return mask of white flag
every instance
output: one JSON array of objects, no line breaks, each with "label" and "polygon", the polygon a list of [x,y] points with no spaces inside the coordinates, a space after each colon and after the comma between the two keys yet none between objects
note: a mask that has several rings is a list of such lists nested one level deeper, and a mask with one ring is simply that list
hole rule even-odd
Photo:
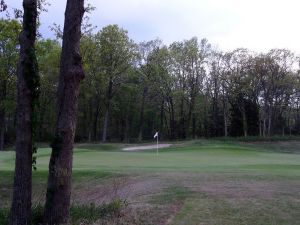
[{"label": "white flag", "polygon": [[154,136],[154,138],[158,137],[158,132],[156,132]]}]

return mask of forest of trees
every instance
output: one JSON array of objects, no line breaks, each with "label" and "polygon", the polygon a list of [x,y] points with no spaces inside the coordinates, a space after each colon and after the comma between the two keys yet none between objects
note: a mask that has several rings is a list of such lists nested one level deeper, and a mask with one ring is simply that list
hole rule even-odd
[{"label": "forest of trees", "polygon": [[[36,142],[51,142],[51,152],[43,220],[45,225],[68,224],[70,214],[71,182],[74,138],[77,142],[99,141],[134,142],[152,139],[154,132],[159,131],[161,140],[188,139],[204,137],[295,135],[300,134],[300,86],[299,59],[292,51],[285,49],[273,49],[266,53],[257,53],[242,48],[227,52],[223,52],[214,47],[205,39],[199,40],[195,37],[166,45],[159,39],[137,43],[130,39],[126,30],[116,25],[109,25],[96,32],[93,26],[83,21],[85,13],[93,9],[89,5],[85,7],[84,0],[67,0],[63,32],[58,25],[53,27],[57,40],[43,39],[38,31],[39,23],[39,15],[44,9],[45,0],[23,0],[23,11],[18,11],[21,15],[19,19],[0,18],[0,150],[14,144],[16,155],[15,160],[14,183],[9,225],[29,224],[31,211],[32,185],[32,171],[35,167]],[[5,10],[8,6],[0,0],[0,12]]]},{"label": "forest of trees", "polygon": [[[77,129],[75,140],[79,142],[94,141],[135,142],[152,138],[155,131],[159,131],[163,140],[226,136],[252,136],[295,135],[300,134],[300,89],[299,58],[292,51],[285,49],[273,49],[266,53],[258,53],[242,48],[227,52],[223,52],[214,47],[205,39],[200,40],[195,37],[166,45],[159,39],[137,43],[130,39],[126,30],[116,25],[109,25],[97,31],[87,28],[82,35],[80,48],[86,77],[81,84],[78,107]],[[0,28],[0,149],[15,143],[16,123],[16,104],[17,92],[16,79],[19,50],[18,35],[22,27],[19,21],[12,19],[0,19]],[[57,97],[57,90],[59,79],[62,34],[55,28],[57,40],[38,38],[36,42],[36,53],[40,77],[39,103],[37,107],[37,128],[35,140],[41,142],[50,142],[54,137],[56,121]]]}]

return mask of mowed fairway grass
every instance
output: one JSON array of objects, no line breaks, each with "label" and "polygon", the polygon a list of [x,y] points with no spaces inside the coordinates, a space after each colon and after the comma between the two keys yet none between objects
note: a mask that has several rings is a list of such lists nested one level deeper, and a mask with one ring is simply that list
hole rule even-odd
[{"label": "mowed fairway grass", "polygon": [[[134,208],[135,218],[140,217],[138,224],[192,224],[215,225],[275,225],[295,225],[300,224],[300,153],[300,142],[293,142],[247,143],[200,140],[188,142],[176,143],[170,148],[160,150],[157,156],[155,150],[128,152],[121,151],[123,144],[77,144],[74,154],[72,204],[101,204],[117,196],[127,200],[130,207]],[[14,152],[0,152],[0,207],[8,207],[12,191],[14,160]],[[43,204],[50,148],[40,148],[37,155],[37,171],[33,172],[34,180],[34,191],[33,202]]]}]

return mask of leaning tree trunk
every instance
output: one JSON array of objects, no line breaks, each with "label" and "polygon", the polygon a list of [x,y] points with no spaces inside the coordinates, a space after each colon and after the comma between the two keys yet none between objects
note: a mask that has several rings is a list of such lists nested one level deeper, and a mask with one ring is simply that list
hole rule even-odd
[{"label": "leaning tree trunk", "polygon": [[58,110],[55,135],[55,138],[52,144],[52,151],[49,166],[49,171],[47,191],[44,218],[44,223],[48,225],[61,224],[68,223],[69,217],[70,200],[71,192],[72,159],[73,155],[73,148],[76,125],[76,120],[80,80],[84,79],[84,74],[80,52],[81,24],[84,11],[84,0],[68,0],[65,13],[65,20],[63,36],[63,43],[61,56],[60,73],[58,92]]},{"label": "leaning tree trunk", "polygon": [[14,184],[13,197],[10,218],[10,225],[25,225],[30,224],[31,204],[32,182],[32,168],[33,132],[35,128],[34,121],[35,116],[34,115],[35,107],[38,96],[38,92],[39,80],[35,50],[37,15],[37,0],[24,0],[23,3],[24,12],[23,21],[23,29],[20,35],[20,55],[18,67],[18,82],[17,86],[18,90],[17,105],[16,154]]}]

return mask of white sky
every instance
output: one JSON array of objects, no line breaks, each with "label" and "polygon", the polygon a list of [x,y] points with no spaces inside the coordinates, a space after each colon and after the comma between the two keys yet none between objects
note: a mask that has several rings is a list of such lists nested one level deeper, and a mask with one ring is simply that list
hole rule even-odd
[{"label": "white sky", "polygon": [[[88,0],[96,9],[91,16],[91,22],[101,28],[109,24],[117,24],[128,30],[130,37],[136,41],[150,40],[159,37],[167,44],[196,36],[199,38],[207,38],[209,42],[217,46],[223,50],[230,50],[240,47],[245,47],[255,51],[266,51],[272,48],[288,48],[300,54],[300,0],[192,0]],[[48,27],[54,23],[63,24],[64,11],[66,0],[48,0],[51,4],[48,13],[44,13],[41,20],[42,24],[41,31],[44,37],[54,37]],[[21,0],[6,0],[10,6],[21,7]]]}]

